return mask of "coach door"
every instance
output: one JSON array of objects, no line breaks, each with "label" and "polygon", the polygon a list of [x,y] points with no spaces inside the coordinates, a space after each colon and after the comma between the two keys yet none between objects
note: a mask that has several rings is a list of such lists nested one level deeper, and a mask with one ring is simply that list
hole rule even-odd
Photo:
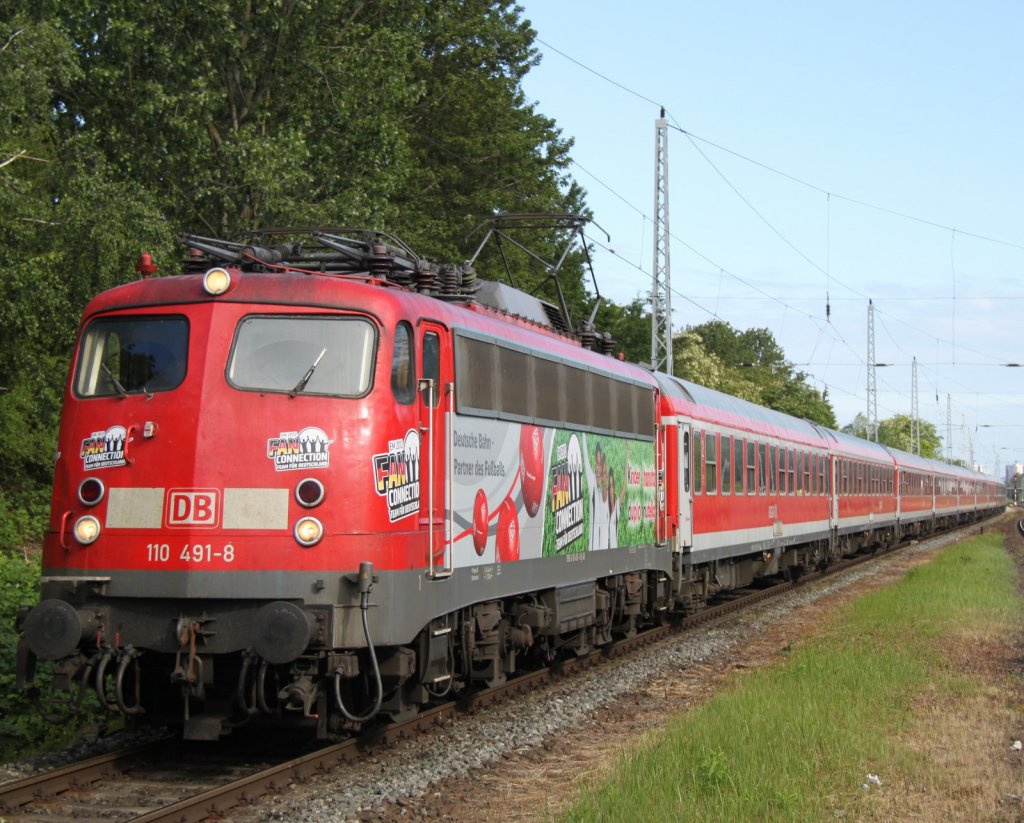
[{"label": "coach door", "polygon": [[421,451],[420,526],[427,532],[429,577],[446,578],[452,574],[452,553],[446,512],[449,495],[448,481],[450,474],[448,470],[451,416],[454,391],[452,383],[450,345],[447,329],[433,322],[422,321],[418,327],[420,357],[419,404]]},{"label": "coach door", "polygon": [[683,551],[689,551],[693,542],[693,511],[691,477],[691,434],[689,424],[679,423],[678,428],[677,450],[678,458],[678,532],[677,549]]}]

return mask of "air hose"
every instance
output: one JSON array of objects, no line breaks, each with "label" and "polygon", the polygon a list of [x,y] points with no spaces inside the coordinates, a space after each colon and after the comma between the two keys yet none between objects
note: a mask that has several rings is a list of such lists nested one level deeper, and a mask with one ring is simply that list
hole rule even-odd
[{"label": "air hose", "polygon": [[358,585],[360,596],[360,607],[364,634],[374,676],[376,688],[376,699],[371,709],[365,715],[355,715],[349,712],[343,703],[340,684],[342,671],[340,667],[334,671],[334,694],[336,705],[343,716],[352,723],[363,723],[371,719],[379,712],[383,698],[381,677],[376,653],[370,635],[368,621],[369,596],[373,581],[373,562],[365,561],[360,563],[358,578]]}]

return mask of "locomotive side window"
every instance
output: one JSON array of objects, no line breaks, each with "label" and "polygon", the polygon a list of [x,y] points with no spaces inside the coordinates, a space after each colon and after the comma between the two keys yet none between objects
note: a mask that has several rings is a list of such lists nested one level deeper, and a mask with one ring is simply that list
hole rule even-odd
[{"label": "locomotive side window", "polygon": [[365,394],[370,388],[374,357],[375,329],[369,321],[353,317],[255,315],[244,318],[238,325],[227,369],[227,380],[236,388],[263,391],[357,397]]},{"label": "locomotive side window", "polygon": [[422,374],[424,379],[431,379],[435,382],[431,405],[436,407],[440,400],[441,391],[440,380],[440,338],[435,332],[428,332],[423,336],[422,347]]},{"label": "locomotive side window", "polygon": [[654,438],[654,393],[650,388],[624,379],[542,356],[538,351],[515,348],[472,336],[474,332],[460,331],[455,337],[456,399],[458,413],[493,418],[526,421],[549,426],[594,429],[601,432],[630,434],[650,439]]},{"label": "locomotive side window", "polygon": [[391,386],[396,401],[404,405],[411,404],[415,398],[416,380],[413,353],[413,336],[411,326],[407,323],[401,322],[396,326],[392,364]]},{"label": "locomotive side window", "polygon": [[501,391],[501,408],[512,415],[527,417],[530,413],[529,397],[531,393],[531,384],[530,359],[525,353],[507,349],[499,349],[499,362],[500,366],[499,383]]},{"label": "locomotive side window", "polygon": [[616,405],[613,398],[616,382],[609,379],[605,379],[598,375],[590,374],[591,401],[591,424],[599,429],[613,430],[617,429],[616,420]]},{"label": "locomotive side window", "polygon": [[540,389],[536,392],[535,403],[535,413],[538,418],[550,420],[560,420],[565,418],[566,393],[551,389],[558,385],[561,374],[558,364],[552,361],[543,359],[535,359],[533,363],[535,385]]},{"label": "locomotive side window", "polygon": [[170,391],[182,383],[186,373],[189,328],[187,318],[180,316],[123,316],[101,318],[92,322],[83,334],[74,386],[76,395],[84,398],[143,393],[149,394]]}]

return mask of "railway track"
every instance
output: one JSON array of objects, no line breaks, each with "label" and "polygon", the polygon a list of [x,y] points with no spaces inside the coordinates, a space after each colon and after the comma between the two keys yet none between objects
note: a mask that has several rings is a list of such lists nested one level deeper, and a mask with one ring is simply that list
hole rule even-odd
[{"label": "railway track", "polygon": [[333,770],[338,764],[351,764],[378,748],[418,734],[446,721],[454,712],[476,711],[534,689],[555,678],[564,678],[577,671],[657,641],[670,633],[719,620],[730,614],[822,578],[847,571],[879,555],[892,553],[909,544],[902,544],[872,555],[859,555],[799,579],[752,591],[711,606],[678,622],[660,626],[578,658],[561,661],[546,669],[528,673],[507,683],[427,710],[410,720],[376,728],[361,736],[289,757],[261,758],[261,764],[252,763],[254,755],[226,751],[222,740],[217,749],[201,748],[168,738],[86,760],[56,770],[0,785],[0,817],[5,823],[83,821],[189,822],[224,818],[260,802],[262,795],[287,791],[287,787]]}]

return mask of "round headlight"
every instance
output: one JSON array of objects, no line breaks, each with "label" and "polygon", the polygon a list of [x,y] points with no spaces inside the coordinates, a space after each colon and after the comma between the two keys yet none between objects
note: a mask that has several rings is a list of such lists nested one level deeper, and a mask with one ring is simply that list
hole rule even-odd
[{"label": "round headlight", "polygon": [[207,271],[203,276],[203,288],[208,294],[216,296],[224,293],[230,288],[232,280],[230,273],[225,269],[218,266]]},{"label": "round headlight", "polygon": [[318,480],[314,478],[305,478],[298,483],[295,489],[295,497],[298,503],[304,507],[311,508],[320,504],[324,500],[325,490],[323,484]]},{"label": "round headlight", "polygon": [[323,527],[320,521],[312,517],[303,517],[296,524],[294,531],[294,536],[298,543],[307,547],[312,546],[319,542],[323,534]]},{"label": "round headlight", "polygon": [[86,506],[95,506],[102,500],[105,492],[105,488],[102,481],[94,477],[90,477],[82,481],[79,485],[77,495],[80,502]]},{"label": "round headlight", "polygon": [[94,542],[98,537],[100,533],[100,524],[97,518],[89,514],[78,519],[74,526],[74,535],[77,541],[84,545],[88,545]]}]

